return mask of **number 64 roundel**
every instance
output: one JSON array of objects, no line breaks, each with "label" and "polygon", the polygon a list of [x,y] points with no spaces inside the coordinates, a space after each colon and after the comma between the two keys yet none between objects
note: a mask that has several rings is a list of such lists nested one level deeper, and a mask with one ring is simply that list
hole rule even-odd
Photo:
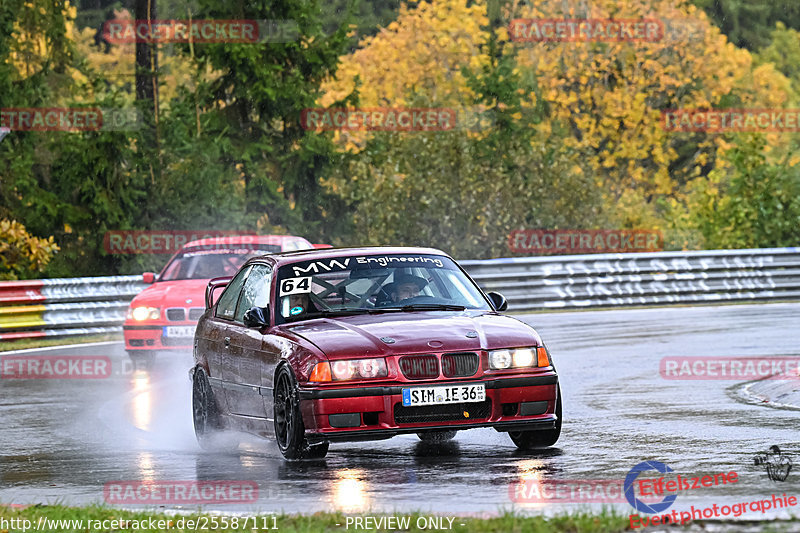
[{"label": "number 64 roundel", "polygon": [[311,292],[311,277],[296,277],[294,278],[288,278],[283,280],[280,286],[280,297],[293,294],[307,293]]}]

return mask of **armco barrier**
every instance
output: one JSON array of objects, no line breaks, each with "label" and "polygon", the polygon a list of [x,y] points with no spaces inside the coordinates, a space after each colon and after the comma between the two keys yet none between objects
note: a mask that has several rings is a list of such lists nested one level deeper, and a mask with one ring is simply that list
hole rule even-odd
[{"label": "armco barrier", "polygon": [[0,340],[53,336],[81,335],[119,332],[130,300],[147,286],[140,276],[111,276],[0,282]]},{"label": "armco barrier", "polygon": [[[800,248],[762,249],[529,257],[460,262],[470,274],[485,290],[501,292],[508,299],[510,312],[555,309],[652,305],[800,299]],[[119,332],[130,300],[146,286],[139,276],[113,276],[10,282],[0,282],[0,340],[21,338]]]},{"label": "armco barrier", "polygon": [[757,249],[665,252],[512,258],[460,262],[484,290],[500,292],[508,299],[510,311],[526,311],[546,309],[704,303],[727,301],[752,301],[786,299],[800,299],[800,248]]}]

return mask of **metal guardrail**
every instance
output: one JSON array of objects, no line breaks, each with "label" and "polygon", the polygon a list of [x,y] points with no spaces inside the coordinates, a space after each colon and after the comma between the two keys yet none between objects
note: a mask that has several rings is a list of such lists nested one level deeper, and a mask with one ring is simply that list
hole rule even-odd
[{"label": "metal guardrail", "polygon": [[64,336],[120,332],[130,300],[147,286],[140,276],[108,276],[0,282],[0,340],[54,336]]},{"label": "metal guardrail", "polygon": [[800,299],[800,248],[758,249],[663,252],[513,258],[459,262],[483,289],[502,293],[508,299],[510,311],[698,303],[709,303],[727,301],[755,301],[785,299]]},{"label": "metal guardrail", "polygon": [[[761,249],[528,257],[459,262],[484,290],[501,292],[508,299],[510,312],[539,310],[652,305],[800,299],[800,248]],[[139,276],[112,276],[6,282],[0,282],[0,340],[22,338],[120,332],[128,304],[133,297],[146,287]]]}]

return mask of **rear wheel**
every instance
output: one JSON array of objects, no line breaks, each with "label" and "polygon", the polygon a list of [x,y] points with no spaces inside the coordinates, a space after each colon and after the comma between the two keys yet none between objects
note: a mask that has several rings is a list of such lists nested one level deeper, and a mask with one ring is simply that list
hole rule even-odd
[{"label": "rear wheel", "polygon": [[220,431],[222,427],[216,402],[214,398],[212,390],[204,372],[198,368],[194,372],[192,395],[193,420],[196,438],[201,447],[205,449],[211,449],[211,440],[214,434]]},{"label": "rear wheel", "polygon": [[442,431],[435,431],[421,432],[417,433],[418,437],[425,443],[437,443],[446,442],[451,440],[456,436],[457,431],[451,431],[446,430]]},{"label": "rear wheel", "polygon": [[558,440],[560,436],[562,425],[562,407],[560,385],[557,388],[557,396],[555,413],[557,417],[555,428],[547,430],[516,431],[509,432],[510,438],[519,449],[525,450],[549,447],[555,444]]},{"label": "rear wheel", "polygon": [[286,459],[293,460],[308,458],[323,458],[327,453],[330,444],[326,442],[310,445],[305,436],[305,430],[300,411],[296,381],[293,374],[288,366],[284,365],[279,369],[275,381],[273,410],[275,433],[278,446],[282,454]]}]

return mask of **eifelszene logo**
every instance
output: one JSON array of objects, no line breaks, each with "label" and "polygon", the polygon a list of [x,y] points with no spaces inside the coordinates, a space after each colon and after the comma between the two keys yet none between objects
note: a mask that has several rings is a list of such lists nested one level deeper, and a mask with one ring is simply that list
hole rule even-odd
[{"label": "eifelszene logo", "polygon": [[656,461],[646,461],[638,464],[633,467],[626,476],[623,487],[625,496],[628,501],[637,511],[645,513],[655,514],[665,510],[672,506],[678,496],[675,494],[666,495],[662,501],[656,503],[648,504],[637,498],[634,489],[634,484],[641,473],[646,471],[653,470],[662,473],[668,473],[674,471],[664,463]]}]

